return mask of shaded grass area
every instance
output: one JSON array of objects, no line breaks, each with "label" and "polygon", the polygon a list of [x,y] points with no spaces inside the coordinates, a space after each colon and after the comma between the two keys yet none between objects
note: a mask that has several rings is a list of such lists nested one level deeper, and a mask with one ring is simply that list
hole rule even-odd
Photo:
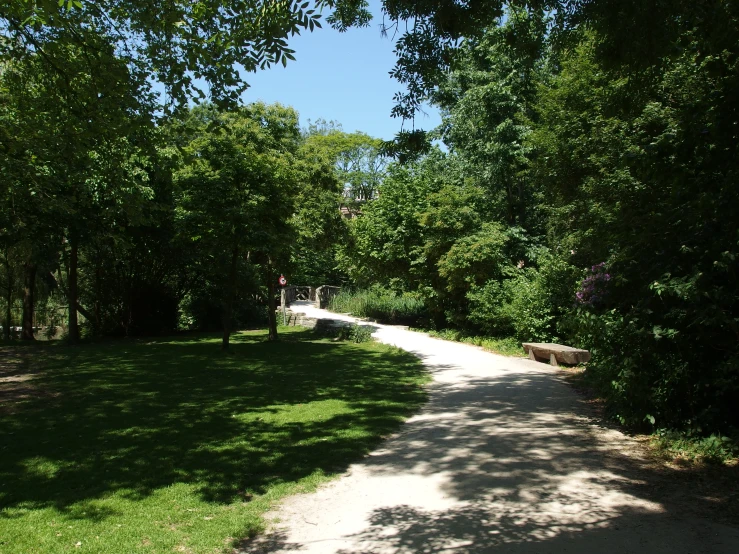
[{"label": "shaded grass area", "polygon": [[74,348],[48,345],[34,346],[45,365],[32,381],[42,395],[20,398],[0,414],[0,552],[24,553],[91,552],[228,552],[236,539],[256,533],[264,526],[260,515],[280,496],[311,489],[370,451],[380,438],[393,430],[424,401],[426,375],[415,356],[375,343],[355,344],[321,339],[307,330],[282,330],[282,341],[269,344],[263,331],[234,335],[231,354],[220,353],[218,337],[205,336],[153,341],[122,341]]},{"label": "shaded grass area", "polygon": [[480,347],[491,352],[507,356],[525,356],[525,352],[520,341],[512,337],[502,338],[498,338],[475,336],[468,335],[460,331],[448,329],[440,331],[426,331],[433,337],[469,344]]}]

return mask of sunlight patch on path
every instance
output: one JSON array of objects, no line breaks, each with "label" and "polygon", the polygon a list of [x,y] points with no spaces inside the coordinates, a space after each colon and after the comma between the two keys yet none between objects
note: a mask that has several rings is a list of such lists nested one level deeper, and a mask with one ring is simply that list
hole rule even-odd
[{"label": "sunlight patch on path", "polygon": [[[583,409],[583,401],[549,366],[528,360],[498,356],[469,345],[444,341],[397,327],[373,324],[375,338],[418,355],[435,380],[429,387],[430,400],[421,413],[409,419],[400,431],[340,479],[310,494],[291,497],[271,515],[275,521],[271,533],[245,546],[242,553],[275,552],[330,554],[502,553],[509,554],[554,552],[623,554],[633,552],[682,554],[739,552],[739,530],[693,517],[662,492],[670,483],[658,483],[647,471],[642,451],[632,439],[613,429],[604,428]],[[354,321],[351,317],[334,314],[304,304],[293,307],[311,317]]]}]

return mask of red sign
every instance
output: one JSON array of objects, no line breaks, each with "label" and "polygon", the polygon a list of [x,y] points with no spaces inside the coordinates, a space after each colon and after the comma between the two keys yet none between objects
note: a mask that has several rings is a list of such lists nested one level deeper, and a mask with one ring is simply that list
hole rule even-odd
[{"label": "red sign", "polygon": [[287,283],[287,279],[283,276],[285,275],[281,275],[278,281],[281,286],[285,286]]}]

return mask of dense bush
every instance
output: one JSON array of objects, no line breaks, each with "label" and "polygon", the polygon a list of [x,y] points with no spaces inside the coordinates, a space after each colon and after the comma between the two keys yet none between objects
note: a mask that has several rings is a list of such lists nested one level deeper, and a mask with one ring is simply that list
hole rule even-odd
[{"label": "dense bush", "polygon": [[586,373],[590,381],[606,396],[612,415],[625,425],[646,429],[663,427],[686,429],[698,433],[702,430],[730,430],[737,420],[736,398],[739,394],[739,383],[737,379],[737,357],[728,357],[724,363],[710,364],[699,357],[704,348],[686,334],[654,326],[649,316],[635,309],[623,314],[616,308],[596,311],[580,307],[571,317],[573,341],[591,350],[594,358]]},{"label": "dense bush", "polygon": [[371,342],[372,340],[373,329],[371,327],[363,325],[354,324],[347,327],[341,326],[336,332],[335,338],[338,340],[344,340],[357,343]]},{"label": "dense bush", "polygon": [[639,84],[619,78],[596,57],[592,36],[562,59],[561,70],[541,92],[539,129],[532,140],[539,153],[535,161],[535,174],[552,199],[551,238],[573,252],[575,263],[589,268],[580,288],[571,339],[593,350],[593,362],[588,370],[607,397],[613,412],[624,424],[723,431],[739,424],[739,353],[737,327],[739,320],[739,242],[739,190],[736,186],[739,163],[736,135],[737,121],[739,14],[727,10],[702,33],[695,33],[692,19],[681,19],[686,26],[674,39],[672,52]]},{"label": "dense bush", "polygon": [[547,341],[554,340],[555,323],[551,305],[539,272],[534,269],[526,269],[503,281],[490,280],[482,287],[472,290],[468,295],[470,299],[470,309],[469,320],[479,325],[482,330],[494,336],[512,336],[524,341]]},{"label": "dense bush", "polygon": [[470,302],[469,320],[485,332],[494,336],[511,336],[523,341],[557,341],[563,336],[562,326],[565,315],[572,309],[574,302],[574,291],[580,271],[566,261],[546,253],[539,257],[539,268],[519,268],[507,272],[508,278],[500,280],[490,280],[481,287],[475,287],[467,294]]}]

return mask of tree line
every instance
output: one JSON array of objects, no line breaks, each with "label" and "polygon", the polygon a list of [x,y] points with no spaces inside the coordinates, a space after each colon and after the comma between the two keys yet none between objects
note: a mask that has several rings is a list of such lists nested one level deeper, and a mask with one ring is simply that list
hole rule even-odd
[{"label": "tree line", "polygon": [[[11,310],[16,297],[22,304],[21,339],[34,340],[34,321],[62,329],[71,344],[84,336],[122,335],[129,336],[156,335],[182,329],[223,329],[223,348],[227,348],[233,326],[269,323],[271,340],[276,338],[275,302],[278,275],[284,273],[302,283],[334,282],[332,245],[345,230],[339,208],[347,185],[361,191],[374,186],[360,166],[376,158],[377,141],[360,133],[345,133],[336,125],[301,129],[296,111],[286,106],[255,103],[224,111],[209,103],[195,107],[157,124],[126,121],[118,129],[109,124],[116,102],[101,112],[101,121],[90,120],[90,144],[69,144],[71,135],[53,126],[60,120],[75,122],[73,115],[63,113],[54,101],[46,112],[40,101],[53,96],[53,88],[42,88],[41,75],[18,63],[7,65],[0,79],[1,113],[14,142],[29,137],[24,145],[3,159],[6,178],[3,245],[4,331],[7,340],[14,320]],[[68,154],[45,155],[52,150],[68,148]],[[38,97],[29,96],[28,90],[38,90]],[[85,316],[81,327],[78,314]]]},{"label": "tree line", "polygon": [[631,427],[731,432],[739,423],[739,292],[737,276],[739,250],[738,176],[739,6],[736,2],[672,3],[590,2],[573,11],[553,11],[538,3],[512,4],[494,22],[471,28],[458,44],[433,41],[448,56],[446,71],[434,73],[425,67],[406,65],[407,79],[423,84],[423,96],[442,110],[442,126],[423,134],[444,143],[446,150],[429,144],[406,152],[407,163],[390,167],[378,197],[351,226],[352,246],[346,270],[361,287],[383,286],[424,300],[424,325],[529,341],[562,342],[592,350],[593,360],[586,372],[607,398],[612,415]]},{"label": "tree line", "polygon": [[[12,327],[22,326],[21,339],[34,340],[36,323],[43,322],[51,335],[59,328],[71,344],[84,336],[160,334],[178,329],[222,329],[225,349],[233,326],[268,321],[272,340],[276,337],[275,289],[279,272],[312,282],[334,280],[330,264],[321,263],[321,252],[330,251],[329,239],[341,234],[339,206],[346,184],[358,193],[377,186],[364,178],[369,162],[377,160],[377,141],[361,133],[344,133],[336,123],[318,122],[301,130],[295,109],[278,105],[242,105],[236,100],[243,87],[235,61],[247,71],[292,59],[284,39],[289,33],[321,26],[317,14],[302,4],[264,2],[247,6],[178,2],[152,8],[147,2],[30,2],[19,0],[2,7],[0,49],[0,170],[3,176],[1,234],[4,337],[9,340]],[[209,87],[208,98],[201,98],[203,83]],[[255,20],[244,18],[248,7]]]},{"label": "tree line", "polygon": [[[591,349],[594,358],[587,370],[607,397],[614,416],[630,426],[729,431],[739,423],[739,351],[737,171],[739,5],[736,1],[538,0],[530,1],[383,0],[383,30],[396,36],[397,64],[392,73],[402,86],[391,115],[412,121],[425,101],[442,109],[443,125],[433,131],[410,128],[382,146],[362,134],[350,136],[327,123],[300,131],[295,112],[282,106],[237,105],[247,72],[293,59],[289,34],[320,27],[320,9],[329,10],[328,23],[340,30],[370,22],[365,0],[298,2],[176,1],[154,6],[144,1],[11,1],[1,9],[0,145],[3,180],[3,283],[8,317],[12,298],[23,294],[25,310],[56,293],[68,301],[70,340],[78,339],[76,313],[81,312],[95,333],[147,333],[180,326],[225,328],[258,312],[267,317],[276,267],[288,267],[298,279],[379,287],[423,301],[423,325],[528,340],[556,340]],[[363,200],[360,216],[345,223],[335,209],[347,184]],[[166,90],[163,102],[152,87],[152,75]],[[211,102],[193,109],[187,100],[203,96]]]}]

